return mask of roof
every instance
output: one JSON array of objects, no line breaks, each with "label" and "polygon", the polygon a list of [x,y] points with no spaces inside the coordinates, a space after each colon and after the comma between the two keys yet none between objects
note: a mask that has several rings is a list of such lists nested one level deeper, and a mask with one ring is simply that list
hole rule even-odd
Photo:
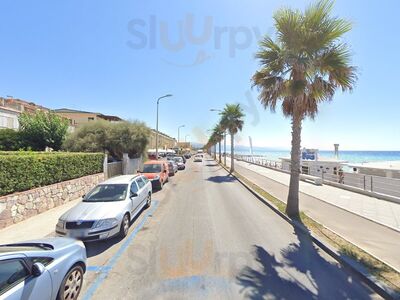
[{"label": "roof", "polygon": [[391,170],[393,170],[400,171],[400,160],[398,161],[382,161],[376,162],[356,163],[354,164],[350,163],[346,165],[349,165],[351,167],[361,168],[372,169]]},{"label": "roof", "polygon": [[147,161],[143,164],[162,164],[167,162],[163,160],[150,160],[148,161]]},{"label": "roof", "polygon": [[102,184],[128,184],[134,179],[140,175],[141,174],[133,174],[129,175],[122,175],[114,177],[111,178],[101,183]]},{"label": "roof", "polygon": [[101,115],[101,114],[96,112],[92,112],[77,110],[65,108],[60,108],[62,109],[55,109],[52,111],[59,113],[75,113],[92,114]]},{"label": "roof", "polygon": [[[324,157],[318,157],[318,160],[302,160],[300,161],[307,162],[313,162],[330,163],[344,163],[348,162],[346,160],[342,160],[334,158]],[[289,161],[292,159],[289,157],[280,157],[279,159]]]}]

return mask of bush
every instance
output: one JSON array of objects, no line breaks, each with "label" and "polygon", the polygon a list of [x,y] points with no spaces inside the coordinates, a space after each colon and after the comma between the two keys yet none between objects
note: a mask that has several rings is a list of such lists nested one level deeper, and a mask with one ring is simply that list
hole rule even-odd
[{"label": "bush", "polygon": [[129,122],[125,121],[124,122],[112,123],[104,121],[95,121],[83,125],[67,137],[63,145],[63,149],[70,151],[88,152],[99,151],[108,151],[110,155],[121,160],[123,153],[128,153],[130,158],[137,158],[144,153],[149,141],[150,131],[148,127],[144,123],[136,121]]},{"label": "bush", "polygon": [[104,155],[100,153],[47,153],[25,152],[24,154],[18,154],[0,155],[0,196],[20,191],[28,190],[33,188],[52,184],[88,175],[99,173],[103,171],[103,163]]},{"label": "bush", "polygon": [[18,150],[25,147],[24,139],[23,138],[20,132],[16,131],[12,129],[0,129],[0,150],[3,151],[11,151]]},{"label": "bush", "polygon": [[36,114],[22,113],[19,117],[20,129],[20,133],[24,139],[28,147],[34,150],[43,151],[47,146],[55,150],[59,150],[66,136],[68,128],[68,121],[60,116],[56,115],[55,113],[49,112],[38,111],[34,113]]}]

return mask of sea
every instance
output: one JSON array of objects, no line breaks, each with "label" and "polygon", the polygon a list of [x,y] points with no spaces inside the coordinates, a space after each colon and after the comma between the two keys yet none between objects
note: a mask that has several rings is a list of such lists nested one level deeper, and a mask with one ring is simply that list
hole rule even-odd
[{"label": "sea", "polygon": [[[363,163],[367,162],[388,161],[400,161],[400,151],[341,151],[339,148],[339,159],[347,161],[350,163]],[[290,150],[277,150],[258,147],[254,147],[253,150],[253,155],[262,156],[269,160],[278,161],[283,157],[290,157]],[[250,155],[250,147],[242,146],[236,146],[235,149],[235,154]],[[334,158],[334,151],[323,150],[319,150],[319,158]]]}]

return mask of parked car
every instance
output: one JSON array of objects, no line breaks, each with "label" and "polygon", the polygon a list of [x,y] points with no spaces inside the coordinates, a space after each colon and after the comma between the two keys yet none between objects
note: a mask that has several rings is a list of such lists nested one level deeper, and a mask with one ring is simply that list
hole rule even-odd
[{"label": "parked car", "polygon": [[194,157],[194,162],[202,162],[203,158],[203,155],[199,154],[196,154]]},{"label": "parked car", "polygon": [[76,238],[85,241],[91,241],[107,239],[116,236],[125,237],[129,231],[130,223],[142,210],[142,209],[151,205],[152,188],[151,184],[147,178],[140,174],[135,175],[124,175],[111,178],[98,185],[83,197],[82,201],[61,216],[56,226],[56,234],[60,236],[66,236]]},{"label": "parked car", "polygon": [[185,168],[185,164],[182,157],[178,156],[174,158],[176,165],[177,163],[178,169],[179,170],[184,170]]},{"label": "parked car", "polygon": [[185,153],[184,156],[186,159],[190,159],[191,158],[191,154],[188,152],[189,153]]},{"label": "parked car", "polygon": [[174,160],[169,160],[168,163],[168,175],[170,176],[174,176],[178,170],[178,167]]},{"label": "parked car", "polygon": [[167,180],[169,179],[168,172],[168,166],[167,161],[148,161],[144,164],[142,172],[141,170],[141,173],[145,176],[151,181],[152,187],[154,189],[162,189],[164,184],[169,181]]},{"label": "parked car", "polygon": [[83,242],[67,238],[45,238],[47,239],[34,240],[26,242],[0,245],[0,298],[10,300],[30,299],[33,300],[46,300],[65,299],[74,300],[78,298],[83,284],[83,276],[86,270],[86,250]]}]

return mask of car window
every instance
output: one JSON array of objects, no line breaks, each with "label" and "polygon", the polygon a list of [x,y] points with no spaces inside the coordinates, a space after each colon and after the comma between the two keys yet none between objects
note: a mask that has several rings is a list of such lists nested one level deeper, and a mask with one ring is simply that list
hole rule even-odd
[{"label": "car window", "polygon": [[21,260],[17,259],[13,259],[11,260],[0,261],[0,294],[4,294],[3,293],[16,285],[21,282],[30,275],[27,269]]},{"label": "car window", "polygon": [[138,187],[136,181],[134,181],[133,183],[132,181],[131,188],[131,193],[137,193],[138,191]]},{"label": "car window", "polygon": [[144,165],[143,169],[143,173],[160,173],[161,171],[162,165],[160,164],[148,164]]},{"label": "car window", "polygon": [[145,177],[141,177],[144,182],[147,183],[150,181]]},{"label": "car window", "polygon": [[44,265],[45,266],[49,265],[54,259],[49,257],[32,257],[28,259],[32,262],[32,264],[36,263],[40,263]]},{"label": "car window", "polygon": [[95,187],[83,200],[85,202],[103,202],[120,201],[125,199],[126,197],[127,189],[128,185],[126,184],[102,184]]},{"label": "car window", "polygon": [[142,189],[145,185],[145,183],[141,177],[137,179],[137,183],[139,187],[139,189]]}]

